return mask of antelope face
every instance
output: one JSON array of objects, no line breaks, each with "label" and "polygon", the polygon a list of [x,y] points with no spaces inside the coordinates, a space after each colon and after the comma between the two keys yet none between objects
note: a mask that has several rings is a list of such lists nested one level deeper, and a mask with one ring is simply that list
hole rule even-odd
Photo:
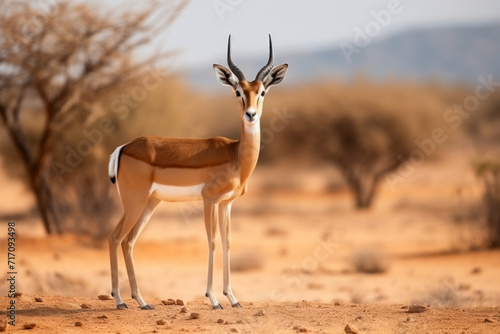
[{"label": "antelope face", "polygon": [[262,114],[262,110],[264,98],[266,91],[262,82],[256,80],[251,82],[246,81],[242,81],[238,83],[235,89],[235,95],[238,100],[240,108],[240,116],[243,121],[249,125],[259,121]]},{"label": "antelope face", "polygon": [[264,99],[270,87],[278,84],[285,78],[288,67],[288,64],[283,64],[273,69],[274,60],[272,46],[271,36],[269,36],[269,58],[267,63],[258,73],[254,81],[248,82],[243,73],[233,62],[231,58],[231,36],[229,36],[228,45],[228,52],[227,59],[229,68],[214,63],[213,67],[217,78],[220,83],[231,87],[234,91],[235,95],[238,100],[240,108],[240,116],[244,124],[251,126],[258,124],[262,113]]}]

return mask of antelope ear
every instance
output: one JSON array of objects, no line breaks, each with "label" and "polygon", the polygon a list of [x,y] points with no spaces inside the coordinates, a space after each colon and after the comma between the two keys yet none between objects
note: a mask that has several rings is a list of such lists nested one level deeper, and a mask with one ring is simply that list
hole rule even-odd
[{"label": "antelope ear", "polygon": [[227,68],[221,65],[217,64],[213,64],[213,68],[215,72],[217,80],[222,84],[236,88],[238,81],[237,77]]},{"label": "antelope ear", "polygon": [[265,89],[267,89],[271,86],[276,85],[282,82],[286,75],[288,68],[288,64],[286,63],[277,67],[272,70],[264,84]]}]

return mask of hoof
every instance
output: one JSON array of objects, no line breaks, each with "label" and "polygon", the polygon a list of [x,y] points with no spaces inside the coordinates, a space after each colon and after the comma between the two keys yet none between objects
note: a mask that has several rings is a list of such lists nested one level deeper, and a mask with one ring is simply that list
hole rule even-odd
[{"label": "hoof", "polygon": [[238,302],[234,304],[232,304],[232,307],[242,308],[241,304]]},{"label": "hoof", "polygon": [[117,309],[128,309],[128,306],[124,303],[120,304],[118,304],[117,307]]},{"label": "hoof", "polygon": [[213,306],[213,309],[224,309],[220,303],[217,305]]},{"label": "hoof", "polygon": [[141,307],[142,310],[154,310],[154,307],[153,307],[148,304],[145,304],[147,305]]}]

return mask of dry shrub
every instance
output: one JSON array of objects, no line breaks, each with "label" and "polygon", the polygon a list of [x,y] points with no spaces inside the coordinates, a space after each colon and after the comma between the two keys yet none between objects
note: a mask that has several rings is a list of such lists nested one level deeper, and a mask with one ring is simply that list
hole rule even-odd
[{"label": "dry shrub", "polygon": [[382,252],[377,249],[373,248],[363,248],[355,251],[352,255],[350,261],[352,265],[356,272],[361,273],[373,274],[384,273],[388,270],[389,266],[389,262],[386,256]]},{"label": "dry shrub", "polygon": [[488,242],[487,246],[494,248],[500,247],[500,160],[497,158],[493,159],[485,159],[479,160],[474,163],[474,167],[477,175],[483,182],[484,186],[483,204],[486,227],[487,227]]},{"label": "dry shrub", "polygon": [[246,249],[232,257],[231,262],[231,267],[232,271],[239,272],[257,270],[264,268],[265,262],[264,258],[260,252],[254,249]]},{"label": "dry shrub", "polygon": [[446,106],[443,98],[438,91],[425,86],[395,83],[375,84],[360,80],[350,86],[332,83],[324,83],[277,93],[276,99],[268,101],[272,108],[286,108],[288,114],[295,116],[281,133],[274,134],[275,139],[263,153],[263,161],[286,155],[290,160],[299,162],[306,161],[316,164],[321,161],[332,163],[338,167],[354,195],[357,209],[370,207],[380,182],[407,160],[412,151],[418,148],[415,141],[428,138]]}]

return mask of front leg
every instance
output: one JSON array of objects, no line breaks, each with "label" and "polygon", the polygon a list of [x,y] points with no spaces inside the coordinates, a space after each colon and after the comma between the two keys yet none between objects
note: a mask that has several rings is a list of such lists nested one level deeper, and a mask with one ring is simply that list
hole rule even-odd
[{"label": "front leg", "polygon": [[209,252],[208,261],[208,268],[207,287],[205,296],[209,298],[211,304],[213,309],[221,309],[223,308],[216,298],[213,293],[212,287],[213,283],[213,267],[215,252],[215,238],[217,230],[218,216],[218,203],[205,199],[204,202],[204,216],[207,235]]},{"label": "front leg", "polygon": [[233,307],[241,307],[240,303],[236,299],[232,291],[230,275],[230,259],[231,237],[231,223],[230,219],[232,204],[233,201],[219,204],[219,216],[220,230],[222,242],[223,250],[223,292],[227,297]]}]

